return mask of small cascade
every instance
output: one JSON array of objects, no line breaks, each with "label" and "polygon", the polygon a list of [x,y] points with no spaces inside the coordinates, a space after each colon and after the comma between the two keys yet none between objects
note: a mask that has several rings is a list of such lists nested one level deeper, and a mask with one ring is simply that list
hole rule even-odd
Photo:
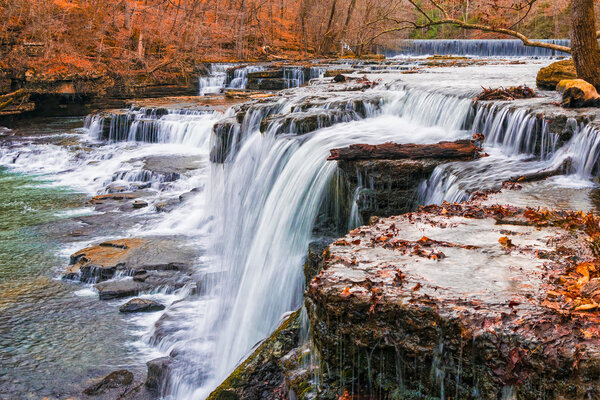
[{"label": "small cascade", "polygon": [[507,155],[530,154],[539,155],[543,160],[552,156],[556,149],[557,138],[555,134],[550,133],[547,121],[526,109],[514,109],[503,104],[477,104],[475,112],[475,116],[471,130],[475,133],[484,133],[486,145],[501,147]]},{"label": "small cascade", "polygon": [[293,67],[283,67],[283,77],[285,81],[286,88],[295,88],[303,86],[307,82],[308,82],[312,79],[322,78],[324,76],[326,69],[321,67],[308,67],[297,66]]},{"label": "small cascade", "polygon": [[225,86],[227,79],[227,70],[233,68],[234,64],[213,63],[215,64],[210,64],[209,70],[210,72],[208,76],[204,76],[199,78],[199,95],[202,96],[212,94],[220,93]]},{"label": "small cascade", "polygon": [[113,142],[128,141],[135,142],[184,144],[199,147],[210,140],[210,131],[220,114],[208,109],[186,110],[150,109],[143,108],[137,109],[131,108],[128,112],[108,114],[100,114],[88,116],[85,121],[85,127],[93,138]]},{"label": "small cascade", "polygon": [[247,66],[231,68],[227,71],[227,76],[226,87],[233,89],[246,89],[248,82],[248,75],[249,73],[266,71],[264,66],[256,65],[249,65]]},{"label": "small cascade", "polygon": [[[523,45],[522,41],[515,39],[445,39],[425,40],[414,40],[402,41],[399,45],[400,49],[396,51],[390,50],[386,51],[388,57],[399,56],[453,55],[458,56],[503,57],[546,57],[567,56],[569,55],[555,50]],[[570,47],[570,40],[566,39],[543,39],[538,41]]]}]

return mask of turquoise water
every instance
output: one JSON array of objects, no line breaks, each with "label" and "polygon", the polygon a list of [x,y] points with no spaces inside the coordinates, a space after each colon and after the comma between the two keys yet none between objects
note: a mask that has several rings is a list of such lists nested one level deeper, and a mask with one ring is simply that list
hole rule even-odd
[{"label": "turquoise water", "polygon": [[65,189],[52,187],[40,179],[13,173],[0,166],[0,399],[32,398],[37,399],[45,397],[61,399],[81,392],[90,379],[96,378],[121,366],[140,365],[135,360],[135,350],[124,343],[131,343],[132,338],[125,319],[119,315],[117,302],[101,302],[94,296],[77,296],[75,292],[82,289],[81,285],[60,280],[60,274],[68,262],[68,257],[60,254],[63,246],[74,240],[60,224],[67,220],[66,211],[82,207],[86,197]]}]

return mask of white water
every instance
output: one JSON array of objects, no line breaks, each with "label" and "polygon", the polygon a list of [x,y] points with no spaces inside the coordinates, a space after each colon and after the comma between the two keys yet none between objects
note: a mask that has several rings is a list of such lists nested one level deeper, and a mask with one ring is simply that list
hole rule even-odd
[{"label": "white water", "polygon": [[[500,182],[515,171],[535,171],[555,165],[570,155],[576,159],[574,174],[583,181],[596,173],[600,142],[600,134],[591,128],[578,130],[572,140],[561,149],[556,149],[556,139],[528,113],[510,111],[504,107],[474,109],[464,89],[425,90],[417,85],[403,83],[371,94],[383,101],[383,106],[366,108],[365,115],[301,136],[295,136],[293,131],[283,135],[274,128],[260,134],[260,121],[269,115],[293,111],[304,99],[302,93],[247,113],[241,127],[244,137],[233,157],[223,164],[208,164],[212,126],[218,119],[232,116],[213,113],[172,112],[159,118],[141,111],[130,113],[126,123],[110,128],[110,143],[97,146],[102,117],[89,118],[91,151],[76,154],[61,146],[32,144],[22,148],[0,148],[0,162],[20,171],[45,175],[57,184],[80,188],[91,194],[98,193],[123,171],[134,173],[140,168],[133,160],[151,154],[196,155],[203,160],[203,167],[167,189],[156,188],[156,196],[183,192],[199,186],[206,187],[182,206],[161,218],[144,233],[189,234],[207,254],[199,261],[199,273],[204,274],[205,294],[172,304],[166,311],[167,321],[160,338],[145,330],[142,337],[156,347],[154,355],[176,354],[176,361],[165,395],[171,399],[203,399],[223,380],[253,347],[277,326],[283,314],[298,307],[302,300],[302,263],[318,211],[336,167],[334,163],[325,161],[330,149],[356,143],[382,143],[386,141],[426,143],[469,137],[474,130],[486,134],[489,157],[469,164],[469,169],[458,163],[439,168],[427,185],[426,202],[469,197],[470,192],[488,182]],[[337,108],[341,101],[336,97],[318,106],[322,109]],[[541,160],[531,160],[537,144],[541,146]],[[361,93],[347,95],[363,98]]]}]

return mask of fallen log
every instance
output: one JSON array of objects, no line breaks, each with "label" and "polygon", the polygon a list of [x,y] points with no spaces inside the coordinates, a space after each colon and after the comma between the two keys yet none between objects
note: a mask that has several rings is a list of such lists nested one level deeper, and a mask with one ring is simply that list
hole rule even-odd
[{"label": "fallen log", "polygon": [[17,91],[3,95],[0,95],[0,110],[1,110],[18,101],[25,101],[30,94],[27,90],[23,89],[18,89]]},{"label": "fallen log", "polygon": [[357,144],[342,148],[332,149],[327,160],[362,160],[385,159],[389,160],[410,159],[414,160],[427,158],[432,159],[472,159],[480,157],[479,148],[469,139],[452,141],[445,141],[434,144],[400,144],[389,142],[379,145]]}]

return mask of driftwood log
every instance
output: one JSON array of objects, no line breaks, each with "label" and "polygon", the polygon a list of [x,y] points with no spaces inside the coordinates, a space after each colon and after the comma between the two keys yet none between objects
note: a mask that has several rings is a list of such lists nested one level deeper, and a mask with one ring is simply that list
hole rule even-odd
[{"label": "driftwood log", "polygon": [[389,160],[410,159],[422,159],[426,158],[437,159],[469,159],[478,158],[480,149],[471,140],[465,139],[466,140],[449,141],[445,141],[434,144],[400,144],[389,142],[379,145],[357,144],[342,148],[332,149],[327,160],[362,160],[385,159]]}]

